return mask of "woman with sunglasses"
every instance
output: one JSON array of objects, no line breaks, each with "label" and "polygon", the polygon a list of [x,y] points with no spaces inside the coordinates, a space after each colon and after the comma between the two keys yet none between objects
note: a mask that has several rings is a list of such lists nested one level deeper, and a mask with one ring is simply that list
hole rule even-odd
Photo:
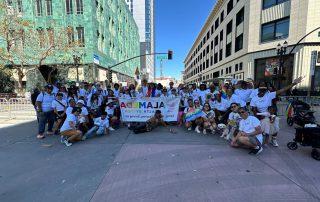
[{"label": "woman with sunglasses", "polygon": [[217,125],[216,126],[215,118],[215,114],[213,110],[211,108],[209,103],[205,103],[203,107],[203,125],[203,134],[207,134],[207,130],[210,130],[212,134],[215,130]]},{"label": "woman with sunglasses", "polygon": [[246,108],[240,108],[239,111],[240,116],[242,119],[239,123],[239,131],[237,135],[233,139],[231,143],[231,146],[236,147],[240,147],[252,149],[249,153],[250,154],[256,154],[256,155],[260,154],[263,150],[262,146],[263,140],[262,131],[260,122],[256,117],[252,116],[250,116]]}]

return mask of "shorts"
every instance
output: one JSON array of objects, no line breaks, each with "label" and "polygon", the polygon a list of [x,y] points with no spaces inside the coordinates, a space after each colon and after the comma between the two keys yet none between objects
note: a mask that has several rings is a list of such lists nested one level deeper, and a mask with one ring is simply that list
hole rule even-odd
[{"label": "shorts", "polygon": [[60,116],[64,113],[64,111],[60,111],[56,113],[59,113],[57,114],[59,115],[55,114],[56,118],[55,116],[56,120],[60,119],[64,119],[64,116]]},{"label": "shorts", "polygon": [[261,144],[259,140],[258,140],[256,136],[248,136],[249,140],[250,143],[254,145],[261,146]]}]

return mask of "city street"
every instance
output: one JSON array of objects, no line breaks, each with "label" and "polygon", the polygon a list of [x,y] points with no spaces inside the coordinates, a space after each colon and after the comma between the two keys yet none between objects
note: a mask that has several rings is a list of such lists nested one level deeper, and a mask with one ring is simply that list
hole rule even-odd
[{"label": "city street", "polygon": [[188,132],[183,128],[177,128],[177,134],[170,134],[166,128],[158,128],[154,132],[136,135],[124,128],[114,132],[108,137],[95,138],[75,144],[68,148],[61,144],[58,137],[48,137],[41,141],[36,140],[37,124],[33,122],[0,129],[0,198],[0,202],[15,201],[113,201],[249,201],[320,201],[320,182],[319,163],[310,156],[311,148],[300,147],[295,151],[287,150],[286,143],[293,139],[294,129],[286,127],[282,129],[279,138],[280,148],[267,147],[260,156],[250,156],[246,150],[230,148],[220,137],[199,135],[194,132]]}]

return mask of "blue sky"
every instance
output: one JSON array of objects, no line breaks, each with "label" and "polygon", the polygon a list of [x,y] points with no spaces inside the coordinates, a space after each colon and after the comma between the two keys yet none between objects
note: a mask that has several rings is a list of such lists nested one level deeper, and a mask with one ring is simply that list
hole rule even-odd
[{"label": "blue sky", "polygon": [[[164,62],[164,76],[171,76],[180,79],[180,72],[183,71],[184,66],[183,62],[185,57],[192,45],[205,22],[216,1],[214,0],[155,0],[155,10],[156,52],[165,52],[171,48],[174,52],[174,56],[173,60]],[[156,61],[156,76],[160,77],[160,62]]]}]

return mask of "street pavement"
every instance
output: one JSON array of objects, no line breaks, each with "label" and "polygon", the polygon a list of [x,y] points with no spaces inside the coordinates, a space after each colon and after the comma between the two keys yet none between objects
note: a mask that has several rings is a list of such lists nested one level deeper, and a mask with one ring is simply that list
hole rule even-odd
[{"label": "street pavement", "polygon": [[249,155],[247,150],[230,148],[220,137],[199,135],[194,132],[187,131],[181,127],[174,127],[178,134],[172,134],[168,132],[168,128],[159,128],[150,133],[135,135],[125,128],[115,131],[109,136],[95,138],[75,144],[68,148],[61,144],[56,136],[48,137],[40,141],[35,138],[37,127],[36,121],[0,129],[0,202],[39,201],[53,202],[70,201],[105,201],[109,202],[126,201],[193,201],[197,202],[206,201],[244,201],[248,202],[265,201],[320,201],[320,163],[310,157],[311,148],[301,147],[295,151],[287,150],[286,143],[293,139],[294,129],[284,126],[279,135],[280,148],[266,147],[262,154],[258,156]]}]

